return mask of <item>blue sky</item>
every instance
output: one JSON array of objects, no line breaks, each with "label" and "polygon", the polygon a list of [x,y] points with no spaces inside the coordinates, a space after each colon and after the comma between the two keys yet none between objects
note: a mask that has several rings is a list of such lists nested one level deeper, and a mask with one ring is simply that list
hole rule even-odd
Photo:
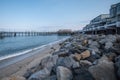
[{"label": "blue sky", "polygon": [[0,30],[4,30],[27,31],[33,30],[34,31],[55,31],[59,29],[69,29],[78,30],[82,29],[85,25],[89,23],[90,20],[99,15],[109,13],[110,5],[114,4],[115,3],[120,2],[119,0],[0,0]]}]

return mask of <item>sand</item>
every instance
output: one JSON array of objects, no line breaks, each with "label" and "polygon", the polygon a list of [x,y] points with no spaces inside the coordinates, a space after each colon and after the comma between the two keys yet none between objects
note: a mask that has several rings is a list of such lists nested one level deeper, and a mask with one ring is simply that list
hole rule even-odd
[{"label": "sand", "polygon": [[33,67],[39,64],[42,58],[43,59],[45,57],[50,56],[53,52],[58,51],[60,47],[59,43],[63,42],[65,39],[64,40],[58,41],[52,44],[49,44],[40,49],[32,51],[26,54],[19,56],[15,57],[0,61],[0,80],[2,79],[4,80],[4,78],[12,76],[16,76],[17,75],[22,76],[27,70],[28,69]]}]

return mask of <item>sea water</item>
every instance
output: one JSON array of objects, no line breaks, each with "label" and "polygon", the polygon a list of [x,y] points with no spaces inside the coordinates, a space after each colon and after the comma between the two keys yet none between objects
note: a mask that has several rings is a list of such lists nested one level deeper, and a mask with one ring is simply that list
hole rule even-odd
[{"label": "sea water", "polygon": [[6,57],[14,54],[19,55],[19,53],[24,52],[23,54],[29,51],[34,48],[36,48],[40,46],[48,44],[62,39],[66,37],[67,37],[69,36],[65,36],[53,35],[45,35],[41,36],[28,36],[14,37],[5,37],[7,38],[0,39],[0,58]]}]

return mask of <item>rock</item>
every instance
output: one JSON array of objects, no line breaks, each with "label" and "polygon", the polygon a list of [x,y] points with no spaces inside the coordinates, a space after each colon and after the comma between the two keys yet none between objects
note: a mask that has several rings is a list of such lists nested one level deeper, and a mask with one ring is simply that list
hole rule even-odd
[{"label": "rock", "polygon": [[90,55],[90,51],[88,50],[85,51],[80,54],[81,55],[81,59],[84,59],[89,57]]},{"label": "rock", "polygon": [[99,48],[95,47],[92,47],[87,49],[91,51],[91,54],[94,54],[92,55],[96,54],[100,54],[101,56],[100,52],[101,53]]},{"label": "rock", "polygon": [[106,43],[107,42],[105,38],[102,39],[98,42],[102,45]]},{"label": "rock", "polygon": [[109,53],[105,55],[107,56],[109,60],[114,61],[116,59],[114,58],[118,56],[114,53]]},{"label": "rock", "polygon": [[91,49],[91,53],[92,55],[96,55],[96,51],[93,49]]},{"label": "rock", "polygon": [[70,55],[67,53],[62,53],[64,54],[60,54],[57,56],[62,57],[66,57]]},{"label": "rock", "polygon": [[69,69],[62,66],[58,66],[57,69],[57,80],[72,80],[72,76],[73,78],[72,73]]},{"label": "rock", "polygon": [[90,44],[89,43],[89,48],[91,48],[95,47],[99,48],[100,46],[97,41],[93,41],[89,42]]},{"label": "rock", "polygon": [[30,74],[32,74],[42,69],[41,64],[38,64],[34,66],[29,69],[28,68],[25,74],[22,75],[27,79],[32,75]]},{"label": "rock", "polygon": [[72,57],[61,57],[59,58],[58,58],[56,66],[63,66],[69,68],[70,68],[77,63],[76,62]]},{"label": "rock", "polygon": [[104,44],[108,42],[113,42],[111,43],[116,42],[116,37],[113,35],[109,35],[99,41],[99,43],[103,45]]},{"label": "rock", "polygon": [[49,56],[45,58],[44,57],[41,61],[41,64],[42,68],[48,68],[50,71],[55,64],[56,66],[57,58],[58,60],[58,55],[52,55],[54,56]]},{"label": "rock", "polygon": [[32,70],[27,70],[27,72],[23,75],[27,80],[31,75],[32,74],[33,74]]},{"label": "rock", "polygon": [[84,46],[88,44],[88,40],[83,40],[82,45]]},{"label": "rock", "polygon": [[120,80],[120,67],[117,71],[117,76],[119,80]]},{"label": "rock", "polygon": [[79,62],[74,62],[74,65],[73,63],[72,68],[75,68],[80,67]]},{"label": "rock", "polygon": [[88,69],[91,65],[92,67],[92,63],[87,60],[80,60],[80,67],[84,67],[84,69]]},{"label": "rock", "polygon": [[68,53],[70,54],[81,53],[81,51],[80,50],[76,48],[72,48],[71,50],[70,48]]},{"label": "rock", "polygon": [[13,76],[6,78],[1,79],[3,80],[26,80],[24,77],[20,76],[16,75],[18,76]]},{"label": "rock", "polygon": [[57,80],[57,76],[55,75],[51,75],[53,76],[50,76],[46,79],[43,80]]},{"label": "rock", "polygon": [[116,43],[120,43],[120,36],[117,36],[116,39]]},{"label": "rock", "polygon": [[86,60],[80,60],[80,64],[87,65],[91,66],[92,64],[90,61]]},{"label": "rock", "polygon": [[91,38],[94,42],[95,41],[99,40],[99,35],[92,35]]},{"label": "rock", "polygon": [[74,54],[72,54],[68,57],[74,58]]},{"label": "rock", "polygon": [[84,59],[89,57],[90,56],[90,52],[91,51],[87,50],[85,51],[80,54],[76,53],[74,56],[74,58],[76,61],[80,61],[80,59]]},{"label": "rock", "polygon": [[50,73],[50,71],[46,68],[43,69],[31,75],[28,80],[42,80],[48,77],[49,77]]},{"label": "rock", "polygon": [[80,61],[81,57],[81,54],[75,53],[74,58],[76,61]]},{"label": "rock", "polygon": [[97,65],[98,64],[98,60],[95,60],[93,63],[93,65]]},{"label": "rock", "polygon": [[119,55],[116,59],[115,57],[115,66],[118,79],[120,79],[120,57]]},{"label": "rock", "polygon": [[98,64],[93,66],[89,67],[89,71],[93,76],[95,79],[96,80],[116,80],[116,77],[114,71],[114,66],[113,62],[110,62],[108,58],[105,56],[102,57],[102,58],[98,60]]},{"label": "rock", "polygon": [[100,44],[96,41],[91,41],[88,47],[88,50],[90,50],[92,54],[97,53],[97,54],[100,53],[99,47],[100,49]]},{"label": "rock", "polygon": [[116,36],[114,35],[108,35],[106,38],[108,43],[109,41],[113,43],[114,42],[116,41]]},{"label": "rock", "polygon": [[119,56],[115,58],[115,62],[119,62],[120,60],[120,54]]},{"label": "rock", "polygon": [[95,80],[89,71],[87,70],[83,67],[78,67],[80,68],[76,68],[72,69],[73,76],[73,80]]},{"label": "rock", "polygon": [[111,48],[112,48],[113,44],[113,43],[109,41],[110,42],[106,42],[105,45],[105,49],[107,49],[107,50]]},{"label": "rock", "polygon": [[92,44],[93,41],[91,39],[89,40],[88,41],[88,45]]},{"label": "rock", "polygon": [[65,42],[64,45],[65,43],[64,48],[69,48],[71,45],[71,43],[69,42]]},{"label": "rock", "polygon": [[116,43],[118,42],[114,43],[114,46],[112,48],[113,52],[117,54],[118,55],[120,55],[120,43]]},{"label": "rock", "polygon": [[66,48],[62,48],[64,49],[60,49],[59,51],[53,53],[53,55],[57,55],[64,54],[68,53],[68,50]]},{"label": "rock", "polygon": [[95,56],[90,56],[90,57],[85,60],[87,60],[91,62],[92,63],[97,60]]},{"label": "rock", "polygon": [[85,59],[93,63],[94,61],[100,58],[101,57],[97,54],[93,54],[89,57]]},{"label": "rock", "polygon": [[100,38],[102,39],[106,37],[106,35],[101,35]]}]

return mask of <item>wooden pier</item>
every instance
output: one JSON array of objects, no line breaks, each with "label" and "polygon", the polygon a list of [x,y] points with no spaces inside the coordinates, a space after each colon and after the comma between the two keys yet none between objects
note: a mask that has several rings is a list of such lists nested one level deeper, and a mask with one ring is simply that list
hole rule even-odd
[{"label": "wooden pier", "polygon": [[1,31],[0,33],[0,37],[10,37],[23,36],[35,36],[46,35],[50,35],[57,34],[57,32],[7,32]]},{"label": "wooden pier", "polygon": [[55,34],[62,35],[60,34],[64,35],[68,34],[71,35],[71,33],[69,32],[57,32],[59,31],[55,32],[12,32],[0,31],[0,38],[6,37],[10,37],[23,36],[39,36],[43,35],[41,36],[48,35],[53,35]]}]

